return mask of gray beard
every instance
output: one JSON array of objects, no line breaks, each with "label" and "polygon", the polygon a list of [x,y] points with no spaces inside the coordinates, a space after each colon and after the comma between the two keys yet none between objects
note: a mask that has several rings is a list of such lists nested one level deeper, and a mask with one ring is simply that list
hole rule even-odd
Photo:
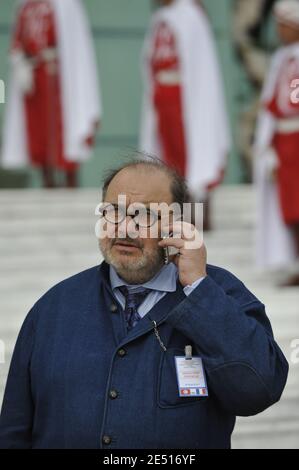
[{"label": "gray beard", "polygon": [[149,281],[151,279],[158,273],[163,266],[163,249],[159,247],[154,257],[150,258],[143,259],[135,263],[130,268],[130,259],[126,262],[119,262],[113,258],[115,257],[111,255],[110,250],[103,249],[100,243],[100,249],[105,260],[109,265],[113,266],[117,273],[123,280],[129,284],[142,284]]}]

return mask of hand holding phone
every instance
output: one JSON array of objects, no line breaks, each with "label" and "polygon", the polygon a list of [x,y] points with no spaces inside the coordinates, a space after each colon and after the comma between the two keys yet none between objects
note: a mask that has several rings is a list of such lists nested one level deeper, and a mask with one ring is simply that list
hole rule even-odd
[{"label": "hand holding phone", "polygon": [[[173,222],[169,227],[164,226],[161,235],[162,239],[157,243],[163,250],[165,263],[173,262],[178,267],[179,280],[182,286],[192,285],[194,282],[207,276],[207,271],[206,267],[207,263],[207,253],[205,245],[204,245],[202,233],[191,224],[183,221],[181,222]],[[172,256],[178,254],[179,251],[180,256]]]},{"label": "hand holding phone", "polygon": [[[179,252],[179,250],[175,247],[168,246],[163,248],[164,258],[164,264],[166,265],[170,263],[170,256],[174,256],[178,254]],[[163,236],[162,239],[170,238],[173,237],[173,232],[170,232],[169,236]]]}]

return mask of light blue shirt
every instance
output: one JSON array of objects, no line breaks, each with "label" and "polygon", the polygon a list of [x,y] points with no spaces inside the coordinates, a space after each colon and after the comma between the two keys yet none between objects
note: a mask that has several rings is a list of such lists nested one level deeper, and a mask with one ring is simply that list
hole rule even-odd
[{"label": "light blue shirt", "polygon": [[[138,289],[147,288],[151,290],[139,307],[138,312],[142,319],[154,306],[160,300],[169,292],[175,292],[177,283],[178,273],[177,267],[174,263],[170,263],[167,265],[163,266],[159,272],[150,280],[143,284],[134,285],[126,283],[117,273],[114,267],[110,265],[110,280],[113,293],[124,310],[125,306],[125,299],[122,293],[120,292],[119,287],[125,285],[130,290],[138,291]],[[197,287],[204,278],[204,276],[195,281],[192,285],[188,285],[183,288],[183,290],[186,296],[190,295],[193,290]]]}]

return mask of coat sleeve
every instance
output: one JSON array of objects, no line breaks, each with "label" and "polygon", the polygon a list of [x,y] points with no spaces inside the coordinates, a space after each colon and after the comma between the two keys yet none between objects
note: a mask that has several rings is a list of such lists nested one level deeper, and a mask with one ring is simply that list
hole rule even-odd
[{"label": "coat sleeve", "polygon": [[209,394],[217,400],[225,411],[236,416],[249,416],[261,412],[279,400],[285,385],[288,373],[288,364],[284,356],[274,339],[270,323],[266,315],[264,305],[255,298],[238,279],[231,275],[229,287],[225,289],[209,276],[204,279],[197,288],[172,311],[167,319],[170,324],[191,340],[196,350],[194,353],[202,357],[208,382]]},{"label": "coat sleeve", "polygon": [[33,420],[33,401],[31,392],[30,371],[30,364],[34,341],[33,311],[31,311],[24,322],[18,337],[11,362],[0,418],[0,449],[30,449],[32,444],[31,440]]}]

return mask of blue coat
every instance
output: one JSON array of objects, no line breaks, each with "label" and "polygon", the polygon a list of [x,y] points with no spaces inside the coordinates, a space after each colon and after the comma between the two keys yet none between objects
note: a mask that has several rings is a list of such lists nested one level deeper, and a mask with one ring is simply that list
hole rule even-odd
[{"label": "blue coat", "polygon": [[[54,286],[32,308],[23,325],[15,348],[8,379],[0,420],[0,448],[35,448],[135,449],[142,448],[158,449],[167,448],[229,448],[236,415],[247,416],[261,412],[279,400],[287,378],[288,364],[273,337],[270,324],[263,305],[240,281],[226,270],[209,265],[206,279],[186,298],[179,282],[176,292],[167,294],[127,335],[122,309],[113,296],[109,282],[109,267],[104,261],[100,266],[84,271]],[[186,344],[192,344],[194,355],[202,356],[208,383],[209,397],[180,398],[178,392],[174,356],[183,355]],[[163,351],[154,333],[152,320],[157,322],[160,335],[168,350]]]}]

